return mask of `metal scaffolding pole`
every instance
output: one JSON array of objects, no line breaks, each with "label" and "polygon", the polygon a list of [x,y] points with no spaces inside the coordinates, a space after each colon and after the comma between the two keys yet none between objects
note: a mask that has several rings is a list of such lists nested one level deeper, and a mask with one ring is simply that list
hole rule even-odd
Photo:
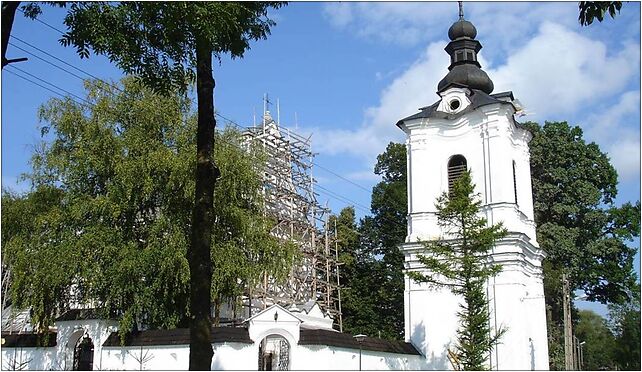
[{"label": "metal scaffolding pole", "polygon": [[311,145],[311,139],[299,135],[289,129],[285,129],[274,120],[268,110],[269,100],[264,95],[264,113],[261,125],[248,128],[243,134],[248,143],[259,144],[264,149],[267,160],[263,168],[263,192],[265,200],[265,215],[275,221],[271,231],[272,235],[284,243],[289,242],[293,243],[298,247],[301,254],[301,261],[292,269],[289,279],[284,283],[279,283],[268,277],[259,285],[247,290],[243,302],[260,301],[262,306],[251,306],[254,311],[276,303],[286,307],[304,304],[312,300],[318,303],[322,310],[334,318],[338,317],[341,330],[338,258],[336,251],[333,255],[330,249],[337,234],[329,234],[327,225],[330,210],[318,204],[313,174],[314,156]]}]

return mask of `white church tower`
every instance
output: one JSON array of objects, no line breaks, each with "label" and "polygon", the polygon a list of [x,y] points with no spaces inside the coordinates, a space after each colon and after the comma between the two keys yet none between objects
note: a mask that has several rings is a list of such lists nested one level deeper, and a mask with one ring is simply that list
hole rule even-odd
[{"label": "white church tower", "polygon": [[[468,169],[482,201],[482,212],[491,225],[502,221],[509,234],[492,249],[492,260],[502,266],[501,274],[489,280],[487,287],[491,333],[502,327],[507,330],[489,357],[491,370],[540,370],[549,368],[546,324],[541,262],[545,255],[536,241],[528,147],[531,135],[515,121],[514,116],[520,107],[511,92],[491,94],[495,86],[482,69],[476,57],[482,45],[475,39],[477,32],[473,24],[465,20],[460,7],[460,18],[448,30],[450,42],[445,49],[451,57],[449,72],[438,84],[439,101],[400,121],[396,125],[407,134],[408,192],[408,236],[400,248],[404,253],[406,270],[424,270],[416,256],[426,252],[419,242],[443,237],[437,222],[435,202],[438,196],[447,191],[452,182],[464,169]],[[405,340],[411,342],[426,358],[427,368],[452,369],[447,350],[454,351],[458,321],[456,314],[460,299],[445,289],[441,290],[414,282],[405,275]]]}]

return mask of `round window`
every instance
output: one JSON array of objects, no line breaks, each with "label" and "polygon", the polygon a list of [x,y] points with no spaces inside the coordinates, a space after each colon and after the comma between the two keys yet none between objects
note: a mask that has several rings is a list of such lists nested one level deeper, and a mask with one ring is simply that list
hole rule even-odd
[{"label": "round window", "polygon": [[449,102],[449,108],[453,111],[457,110],[460,106],[461,104],[459,100],[458,99],[454,99]]}]

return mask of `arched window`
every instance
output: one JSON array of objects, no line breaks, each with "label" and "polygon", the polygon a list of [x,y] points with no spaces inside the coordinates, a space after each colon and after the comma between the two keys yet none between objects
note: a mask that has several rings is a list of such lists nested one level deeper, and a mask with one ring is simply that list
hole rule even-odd
[{"label": "arched window", "polygon": [[452,188],[454,183],[467,169],[467,162],[465,157],[461,155],[453,155],[448,162],[448,187],[449,193],[452,192]]},{"label": "arched window", "polygon": [[516,177],[516,165],[514,160],[513,159],[512,164],[513,178],[514,194],[514,198],[515,204],[518,204],[517,194]]}]

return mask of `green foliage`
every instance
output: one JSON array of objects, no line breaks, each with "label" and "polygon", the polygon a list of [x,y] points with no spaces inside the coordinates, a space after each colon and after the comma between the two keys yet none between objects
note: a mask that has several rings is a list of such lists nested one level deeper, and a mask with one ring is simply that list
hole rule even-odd
[{"label": "green foliage", "polygon": [[192,312],[190,323],[190,369],[207,369],[211,367],[212,351],[210,342],[211,326],[209,293],[212,287],[211,241],[214,204],[214,187],[220,172],[213,159],[215,118],[213,102],[215,82],[212,72],[212,54],[220,59],[221,54],[229,53],[232,58],[242,57],[252,41],[266,38],[274,22],[267,17],[268,9],[281,7],[284,3],[275,2],[78,2],[71,5],[64,21],[68,29],[60,41],[63,45],[75,47],[81,58],[89,57],[91,51],[105,55],[125,72],[136,76],[155,91],[166,94],[174,90],[184,92],[191,81],[196,80],[198,115],[197,125],[194,202],[188,256],[190,275],[189,299]]},{"label": "green foliage", "polygon": [[580,310],[578,313],[578,321],[575,327],[574,332],[580,342],[586,342],[583,346],[583,370],[610,370],[615,369],[615,338],[607,326],[606,320],[594,312],[587,310]]},{"label": "green foliage", "polygon": [[619,13],[622,6],[622,1],[606,1],[602,2],[594,1],[579,1],[579,12],[580,12],[578,20],[582,26],[588,26],[597,18],[599,22],[603,21],[606,11],[613,18]]},{"label": "green foliage", "polygon": [[[72,300],[101,308],[103,316],[120,315],[122,331],[130,331],[139,320],[152,327],[167,328],[184,326],[188,315],[189,271],[186,254],[189,243],[191,209],[194,202],[194,142],[196,122],[188,99],[181,95],[164,96],[154,93],[131,78],[125,78],[120,87],[96,81],[86,83],[87,99],[93,106],[89,108],[69,100],[52,99],[39,110],[44,132],[53,133],[53,140],[42,145],[32,158],[33,171],[27,175],[33,186],[32,191],[22,197],[3,193],[2,236],[3,261],[12,268],[12,298],[17,308],[32,308],[33,322],[44,331]],[[241,286],[254,280],[264,271],[280,278],[290,269],[294,254],[293,246],[280,247],[269,233],[268,222],[263,216],[259,165],[264,157],[254,149],[239,148],[239,133],[227,130],[217,135],[222,145],[216,149],[215,157],[220,164],[222,177],[216,201],[219,206],[215,212],[216,228],[213,232],[212,257],[220,267],[212,281],[212,297],[234,296]]]},{"label": "green foliage", "polygon": [[385,152],[378,156],[375,173],[382,176],[382,180],[373,188],[371,208],[373,215],[363,218],[357,228],[353,209],[344,209],[339,217],[340,261],[346,263],[341,267],[342,297],[342,303],[344,330],[354,334],[361,334],[388,339],[403,339],[403,293],[404,289],[403,274],[403,256],[397,246],[404,241],[406,233],[407,196],[406,191],[406,147],[401,144],[390,143]]},{"label": "green foliage", "polygon": [[570,278],[574,290],[581,289],[586,293],[588,300],[609,303],[626,301],[628,291],[635,286],[636,280],[632,265],[635,249],[626,246],[625,242],[639,235],[640,219],[640,204],[626,203],[618,208],[612,203],[617,193],[617,174],[606,156],[595,143],[586,144],[582,138],[582,130],[578,127],[571,128],[566,122],[547,123],[542,127],[533,123],[526,124],[534,136],[531,142],[531,168],[533,183],[535,218],[538,228],[538,241],[548,255],[547,259],[553,269],[564,268]]},{"label": "green foliage", "polygon": [[609,304],[609,326],[616,339],[615,358],[619,370],[640,370],[640,287],[638,283],[636,290],[634,288],[631,293],[631,301],[621,304]]},{"label": "green foliage", "polygon": [[640,342],[640,329],[641,325],[640,320],[640,309],[638,306],[637,310],[632,310],[628,311],[624,314],[621,326],[622,331],[616,338],[616,360],[619,370],[626,370],[639,371],[641,367]]},{"label": "green foliage", "polygon": [[[571,127],[565,122],[548,122],[543,126],[533,123],[524,124],[533,135],[530,145],[532,179],[535,221],[537,225],[537,240],[548,256],[543,262],[545,295],[550,327],[561,327],[563,318],[561,278],[562,272],[566,272],[570,279],[571,291],[582,290],[590,301],[598,301],[602,303],[623,303],[636,285],[636,276],[632,266],[636,249],[629,247],[624,243],[640,234],[640,203],[626,203],[618,207],[613,204],[617,193],[617,174],[606,154],[602,153],[595,143],[585,143],[580,127]],[[563,342],[562,333],[549,328],[549,349],[555,351]],[[551,357],[551,368],[562,369],[564,364],[553,364],[557,360]]]},{"label": "green foliage", "polygon": [[229,53],[233,58],[242,57],[252,41],[266,39],[275,23],[267,17],[268,9],[284,6],[283,2],[138,2],[75,2],[70,5],[64,22],[68,29],[59,42],[66,46],[73,46],[81,58],[88,58],[92,49],[94,53],[105,55],[126,73],[138,76],[149,86],[160,92],[168,92],[175,89],[184,90],[195,77],[197,43],[206,44],[216,57]]},{"label": "green foliage", "polygon": [[268,234],[272,221],[261,217],[263,213],[262,183],[259,164],[264,164],[266,159],[259,146],[249,147],[252,157],[239,149],[244,147],[238,132],[227,130],[218,136],[218,145],[215,150],[215,158],[222,174],[216,185],[214,202],[216,206],[212,238],[211,258],[216,270],[212,278],[212,298],[219,300],[232,300],[241,295],[248,286],[254,287],[265,272],[278,281],[285,281],[299,251],[293,243],[280,244],[277,239]]},{"label": "green foliage", "polygon": [[481,203],[479,195],[475,194],[469,171],[465,171],[454,183],[450,194],[444,193],[438,198],[436,203],[438,223],[444,234],[443,239],[424,242],[427,255],[418,255],[418,259],[426,270],[425,272],[412,271],[408,273],[413,280],[429,284],[439,288],[448,288],[453,294],[463,297],[458,314],[460,327],[457,331],[458,342],[456,352],[458,359],[465,370],[481,370],[487,368],[488,355],[503,334],[503,330],[499,330],[491,337],[490,318],[485,290],[486,281],[501,271],[501,266],[489,263],[489,252],[498,240],[504,237],[507,233],[501,224],[487,226],[487,220],[479,215]]}]

